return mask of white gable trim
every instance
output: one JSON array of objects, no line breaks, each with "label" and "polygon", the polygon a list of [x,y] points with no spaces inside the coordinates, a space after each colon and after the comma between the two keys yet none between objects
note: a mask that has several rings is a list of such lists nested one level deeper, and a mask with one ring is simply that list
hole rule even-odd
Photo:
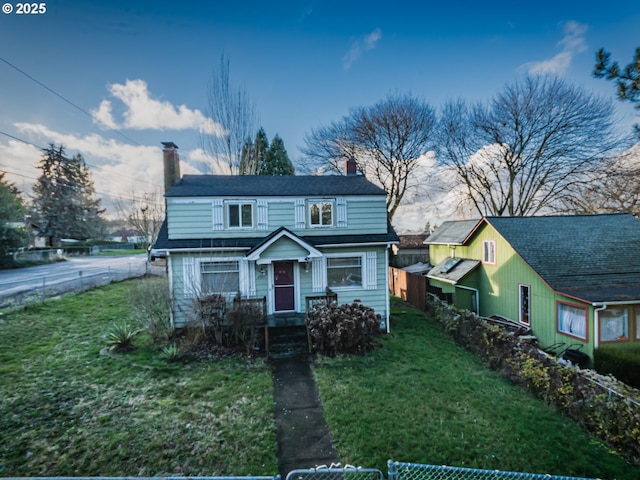
[{"label": "white gable trim", "polygon": [[300,246],[300,247],[309,252],[306,259],[302,259],[305,260],[322,257],[322,253],[314,247],[304,241],[294,234],[288,231],[283,229],[258,248],[245,257],[249,261],[255,261],[259,263],[260,257],[269,247],[282,238],[285,237],[291,240]]}]

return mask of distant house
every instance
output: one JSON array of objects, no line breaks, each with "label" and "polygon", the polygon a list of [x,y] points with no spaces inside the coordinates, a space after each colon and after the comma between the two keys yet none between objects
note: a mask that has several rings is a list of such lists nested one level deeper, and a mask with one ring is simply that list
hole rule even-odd
[{"label": "distant house", "polygon": [[362,302],[380,314],[387,328],[389,314],[388,267],[390,247],[399,240],[387,220],[386,192],[352,170],[345,176],[250,176],[188,175],[180,178],[177,148],[173,143],[164,143],[166,216],[154,248],[167,252],[167,264],[171,293],[173,323],[179,327],[185,325],[193,314],[194,300],[211,293],[222,294],[230,301],[237,296],[250,299],[264,298],[270,326],[288,325],[292,317],[302,318],[309,297],[327,295],[328,288],[340,303]]},{"label": "distant house", "polygon": [[630,214],[605,214],[599,215],[530,217],[486,217],[479,220],[445,222],[427,241],[434,266],[427,274],[431,291],[459,307],[476,311],[485,316],[499,315],[531,327],[543,347],[558,344],[579,349],[591,356],[600,345],[640,342],[640,221]]},{"label": "distant house", "polygon": [[429,232],[421,232],[419,233],[403,233],[398,235],[399,239],[399,244],[394,249],[394,266],[400,268],[419,263],[429,263],[429,249],[425,242],[429,235]]},{"label": "distant house", "polygon": [[142,243],[148,241],[144,233],[139,230],[133,229],[127,229],[126,227],[122,227],[119,231],[113,232],[110,236],[111,240],[115,242],[138,243]]}]

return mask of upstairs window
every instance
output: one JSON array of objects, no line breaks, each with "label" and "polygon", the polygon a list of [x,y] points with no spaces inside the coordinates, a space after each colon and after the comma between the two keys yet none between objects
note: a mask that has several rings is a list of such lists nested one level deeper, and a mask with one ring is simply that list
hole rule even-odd
[{"label": "upstairs window", "polygon": [[334,225],[334,215],[333,213],[334,209],[332,201],[309,202],[309,225],[312,227],[326,227]]},{"label": "upstairs window", "polygon": [[227,203],[227,215],[229,228],[253,228],[253,203]]},{"label": "upstairs window", "polygon": [[482,263],[487,264],[496,265],[496,245],[495,240],[484,240],[482,246],[483,244],[483,256]]}]

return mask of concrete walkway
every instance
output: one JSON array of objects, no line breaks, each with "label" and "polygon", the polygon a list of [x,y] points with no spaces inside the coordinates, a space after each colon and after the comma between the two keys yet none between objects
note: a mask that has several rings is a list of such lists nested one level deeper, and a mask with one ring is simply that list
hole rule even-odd
[{"label": "concrete walkway", "polygon": [[277,433],[279,471],[283,480],[291,470],[312,468],[323,465],[329,466],[339,461],[332,442],[331,433],[326,423],[322,406],[320,402],[317,389],[308,360],[304,358],[291,358],[289,359],[272,360],[272,373],[274,385],[275,420]]}]

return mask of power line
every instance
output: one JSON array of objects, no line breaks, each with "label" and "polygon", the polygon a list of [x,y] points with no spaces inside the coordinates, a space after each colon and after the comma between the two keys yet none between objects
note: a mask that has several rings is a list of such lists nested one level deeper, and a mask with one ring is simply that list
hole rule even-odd
[{"label": "power line", "polygon": [[12,68],[28,78],[35,83],[48,91],[66,103],[70,105],[82,113],[88,116],[98,123],[136,145],[141,146],[140,144],[118,130],[107,125],[92,114],[52,89],[26,72],[4,58],[0,56],[0,60]]},{"label": "power line", "polygon": [[[149,185],[161,188],[161,185],[156,184],[144,181],[138,178],[120,174],[118,174],[105,170],[104,167],[93,165],[85,162],[85,165],[92,168],[98,170],[102,170],[103,174],[113,175],[117,175],[123,178],[127,178],[134,181],[142,183],[146,183]],[[15,140],[35,147],[42,151],[48,150],[47,149],[33,143],[10,134],[0,130],[0,134],[4,135]],[[108,179],[107,182],[111,183]]]}]

